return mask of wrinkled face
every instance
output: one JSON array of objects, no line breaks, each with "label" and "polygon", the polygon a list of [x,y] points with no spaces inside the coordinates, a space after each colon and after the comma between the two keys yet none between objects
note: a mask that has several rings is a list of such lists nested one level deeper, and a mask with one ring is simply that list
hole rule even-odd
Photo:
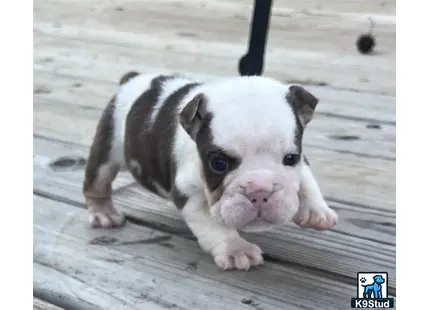
[{"label": "wrinkled face", "polygon": [[206,194],[209,202],[211,215],[219,221],[228,226],[247,231],[258,231],[270,229],[274,225],[284,224],[291,220],[298,210],[298,195],[300,176],[298,170],[300,155],[295,151],[277,152],[276,154],[264,153],[254,154],[254,156],[247,156],[232,152],[231,149],[219,148],[204,155],[206,159],[202,163],[205,167],[204,176],[207,186]]},{"label": "wrinkled face", "polygon": [[238,84],[236,89],[224,84],[212,93],[210,89],[198,100],[204,100],[203,107],[198,114],[199,124],[195,134],[195,139],[201,162],[202,179],[206,186],[206,196],[209,203],[210,213],[217,221],[227,226],[245,231],[258,231],[267,230],[276,225],[285,224],[293,218],[299,207],[298,193],[300,182],[300,173],[302,165],[301,142],[304,127],[298,112],[289,101],[288,90],[284,85],[261,79],[256,84],[241,88]]},{"label": "wrinkled face", "polygon": [[181,117],[181,124],[196,143],[201,162],[201,172],[211,216],[224,225],[245,231],[258,231],[267,230],[276,225],[284,224],[291,220],[298,210],[299,204],[298,194],[300,183],[300,176],[303,163],[302,154],[302,137],[304,128],[311,118],[318,100],[300,86],[286,86],[276,81],[261,77],[239,78],[209,85],[184,108]]}]

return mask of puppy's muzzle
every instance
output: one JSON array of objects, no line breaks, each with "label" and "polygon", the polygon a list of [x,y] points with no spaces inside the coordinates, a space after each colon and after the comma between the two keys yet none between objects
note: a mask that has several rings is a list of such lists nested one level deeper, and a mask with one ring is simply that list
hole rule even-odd
[{"label": "puppy's muzzle", "polygon": [[[279,184],[276,183],[271,186],[267,186],[266,184],[259,184],[254,181],[249,181],[247,187],[241,185],[241,193],[244,197],[248,199],[257,213],[257,217],[265,219],[270,211],[269,209],[272,208],[275,202],[272,198],[276,192],[282,190],[283,187]],[[269,223],[273,221],[270,216],[266,219]]]},{"label": "puppy's muzzle", "polygon": [[297,194],[298,188],[295,183],[285,178],[277,177],[272,171],[267,171],[253,171],[247,174],[243,174],[228,185],[222,197],[211,209],[211,214],[220,221],[232,227],[243,229],[254,229],[267,228],[270,226],[283,224],[291,220],[298,208],[298,198]]}]

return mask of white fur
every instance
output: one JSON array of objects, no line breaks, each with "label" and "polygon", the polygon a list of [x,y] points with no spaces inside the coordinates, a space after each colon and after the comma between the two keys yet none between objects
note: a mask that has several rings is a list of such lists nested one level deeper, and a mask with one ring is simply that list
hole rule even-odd
[{"label": "white fur", "polygon": [[[213,112],[214,116],[211,127],[213,132],[216,144],[242,157],[250,159],[257,153],[267,150],[281,162],[286,152],[294,152],[296,148],[293,143],[295,120],[292,108],[286,103],[285,96],[289,87],[272,79],[257,77],[242,78],[233,77],[231,78],[215,79],[193,89],[184,99],[179,106],[180,111],[195,96],[199,93],[204,93],[209,99],[208,109]],[[199,158],[195,144],[180,125],[175,136],[174,155],[179,168],[187,175],[181,175],[181,170],[177,175],[177,185],[182,192],[187,193],[202,185],[199,164]],[[253,143],[249,143],[250,139],[243,140],[243,137],[248,137],[257,130],[260,134]],[[248,111],[246,120],[241,118],[244,109]],[[254,124],[262,124],[256,129]],[[279,128],[283,128],[283,132],[279,133]],[[239,99],[234,94],[242,95]]]},{"label": "white fur", "polygon": [[[204,189],[201,173],[201,168],[199,164],[200,160],[196,145],[179,123],[174,139],[173,152],[173,156],[178,168],[175,180],[175,183],[179,191],[189,196],[200,194]],[[191,90],[178,106],[178,114],[182,110],[189,101],[201,91],[201,86],[197,86]]]},{"label": "white fur", "polygon": [[[230,196],[237,191],[237,187],[247,187],[247,183],[254,182],[258,179],[262,179],[263,174],[268,175],[266,188],[273,188],[276,183],[286,190],[282,192],[286,195],[284,200],[279,200],[282,194],[272,200],[272,204],[281,202],[280,207],[273,205],[265,217],[277,220],[269,225],[265,221],[251,220],[258,214],[245,197],[240,195],[228,200],[222,201],[229,206],[217,206],[217,212],[212,213],[221,223],[223,219],[222,214],[229,214],[229,219],[224,218],[225,223],[231,225],[251,225],[253,230],[268,229],[271,225],[287,223],[294,216],[298,208],[297,192],[288,189],[289,184],[300,183],[299,167],[286,167],[282,165],[282,160],[286,153],[296,153],[295,137],[296,121],[292,109],[285,99],[288,91],[287,86],[273,79],[258,77],[235,77],[209,81],[193,89],[179,106],[180,111],[197,93],[203,93],[208,99],[207,109],[213,113],[211,128],[214,138],[214,143],[226,150],[233,155],[240,157],[243,161],[237,171],[229,174],[226,178],[224,184],[235,183],[235,186],[228,187],[225,196]],[[173,154],[179,168],[175,183],[181,192],[189,196],[202,191],[207,193],[206,199],[212,204],[210,194],[205,189],[201,174],[200,161],[195,144],[180,125],[176,134]],[[236,207],[230,204],[238,203],[238,199],[242,199],[244,203]],[[233,181],[237,178],[243,179],[241,184]],[[243,217],[237,222],[233,217]],[[239,227],[249,231],[251,227]],[[247,175],[248,179],[240,178]],[[276,218],[275,214],[281,215]]]},{"label": "white fur", "polygon": [[[215,143],[232,153],[246,159],[250,169],[264,163],[280,163],[285,153],[297,151],[294,141],[296,123],[294,114],[285,97],[288,87],[274,80],[256,77],[215,80],[194,89],[184,100],[180,106],[180,110],[198,93],[203,92],[209,99],[208,109],[214,114],[211,128],[215,139]],[[182,192],[192,197],[183,210],[184,219],[198,239],[202,248],[211,252],[216,263],[223,269],[235,268],[246,269],[253,265],[251,257],[255,260],[255,264],[262,263],[261,251],[253,245],[240,238],[236,231],[216,221],[208,212],[210,197],[202,179],[200,161],[195,144],[179,125],[176,135],[173,154],[179,167],[175,183]],[[298,207],[299,211],[295,219],[299,226],[320,229],[328,229],[337,222],[337,214],[327,206],[309,166],[300,163],[296,168],[283,168],[293,170],[289,172],[291,184],[300,184],[299,194],[302,199]],[[253,231],[264,230],[271,228],[257,225],[243,230]],[[293,208],[290,213],[284,213],[286,219],[291,219],[297,210]],[[233,255],[233,261],[229,261],[225,255]],[[280,164],[276,169],[283,169]],[[244,109],[247,113],[244,118]]]},{"label": "white fur", "polygon": [[324,230],[329,229],[336,225],[338,220],[338,216],[326,203],[316,180],[309,166],[304,164],[301,171],[301,186],[299,192],[300,205],[299,210],[294,220],[298,225],[304,228],[314,228],[320,230]]},{"label": "white fur", "polygon": [[[110,156],[112,161],[121,164],[121,168],[125,169],[124,148],[124,143],[127,117],[136,100],[151,86],[151,81],[155,78],[159,76],[159,74],[140,74],[119,87],[117,92],[114,116],[114,134],[113,145]],[[183,77],[179,77],[175,79],[162,84],[163,90],[154,106],[151,116],[151,123],[155,120],[162,105],[167,97],[183,86],[194,81]]]},{"label": "white fur", "polygon": [[154,106],[150,119],[151,124],[153,124],[157,117],[161,107],[162,107],[165,101],[168,97],[169,96],[178,89],[190,83],[194,82],[194,81],[184,77],[177,77],[177,78],[164,82],[162,86],[162,91],[158,99],[156,104]]},{"label": "white fur", "polygon": [[259,265],[263,263],[262,251],[259,247],[241,238],[236,230],[224,226],[219,224],[208,214],[208,210],[204,207],[207,202],[203,192],[190,197],[182,212],[183,217],[189,227],[197,238],[200,245],[203,250],[212,254],[217,265],[224,270],[236,268],[242,270],[247,270],[252,266]]},{"label": "white fur", "polygon": [[124,143],[127,117],[134,103],[150,86],[153,79],[158,76],[158,74],[146,75],[142,74],[130,79],[127,83],[120,85],[117,93],[114,114],[114,135],[110,157],[111,161],[120,164],[122,170],[126,168],[124,153]]},{"label": "white fur", "polygon": [[294,114],[290,106],[286,101],[287,86],[273,79],[260,77],[235,77],[213,82],[204,86],[202,90],[209,99],[209,110],[213,111],[214,116],[211,125],[215,144],[220,146],[244,158],[249,158],[263,152],[278,157],[279,163],[286,153],[296,151],[294,139],[296,124]]},{"label": "white fur", "polygon": [[[334,225],[338,216],[325,203],[315,179],[309,167],[301,164],[294,167],[283,167],[281,163],[285,153],[297,151],[294,144],[295,126],[295,118],[292,110],[285,98],[288,86],[269,78],[257,77],[234,77],[213,80],[196,87],[189,93],[179,105],[178,114],[195,95],[202,92],[209,98],[208,108],[214,115],[211,128],[215,139],[215,143],[244,159],[246,163],[238,173],[242,175],[260,166],[273,171],[284,168],[292,184],[300,184],[299,194],[300,200],[299,210],[295,218],[296,223],[301,226],[325,229]],[[218,266],[223,269],[235,268],[245,270],[263,262],[260,248],[242,239],[236,230],[216,221],[210,214],[210,196],[203,180],[200,158],[195,144],[179,123],[174,137],[173,156],[178,168],[175,183],[178,190],[189,197],[182,211],[184,219],[197,238],[203,250],[210,252]],[[124,139],[126,118],[135,100],[150,87],[151,80],[158,75],[139,75],[120,87],[117,96],[117,107],[115,111],[115,132],[111,159],[124,165]],[[158,99],[151,117],[152,122],[157,118],[160,108],[167,97],[179,88],[192,81],[186,78],[179,77],[164,84],[162,94]],[[296,212],[292,209],[288,219]],[[246,110],[246,118],[242,112]],[[169,193],[164,193],[167,198]],[[158,184],[154,184],[158,189]]]}]

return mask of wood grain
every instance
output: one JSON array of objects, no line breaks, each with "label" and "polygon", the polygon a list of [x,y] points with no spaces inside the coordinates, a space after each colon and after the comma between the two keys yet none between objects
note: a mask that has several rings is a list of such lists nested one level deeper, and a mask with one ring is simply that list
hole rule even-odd
[{"label": "wood grain", "polygon": [[[58,130],[51,130],[58,127],[59,118],[68,118],[73,121],[77,118],[88,120],[87,127],[76,126],[75,130],[83,130],[87,139],[83,141],[75,141],[89,146],[97,124],[104,108],[115,92],[117,86],[107,85],[103,83],[91,83],[85,84],[56,76],[36,72],[34,79],[35,83],[34,107],[36,126],[40,124],[48,130],[61,134]],[[340,115],[334,116],[329,112],[324,113],[317,113],[305,131],[304,145],[343,152],[353,153],[364,156],[377,157],[389,160],[395,160],[396,152],[396,127],[376,120],[361,121],[346,119]],[[369,125],[378,125],[379,128],[369,128]],[[69,131],[69,127],[64,127],[65,130]],[[321,106],[325,105],[324,101]]]},{"label": "wood grain", "polygon": [[[248,234],[247,238],[259,244],[270,257],[278,261],[299,263],[313,268],[330,271],[337,274],[353,278],[359,270],[386,270],[390,275],[390,286],[394,293],[396,288],[395,265],[395,229],[396,223],[394,210],[360,205],[351,205],[330,201],[333,208],[338,211],[341,219],[340,224],[332,231],[320,232],[300,229],[292,224],[264,234]],[[190,233],[176,208],[170,203],[149,193],[136,185],[118,188],[114,196],[114,203],[128,216],[140,223],[176,234],[190,236]],[[53,197],[83,207],[84,200],[81,191],[81,182],[83,174],[78,171],[57,173],[56,175],[34,161],[33,171],[35,192],[45,196]],[[35,138],[34,151],[41,154],[36,158],[61,156],[64,152],[62,144]],[[76,146],[73,153],[77,156],[81,153],[85,153],[85,148]]]},{"label": "wood grain", "polygon": [[[94,51],[93,55],[97,55],[99,61],[107,61],[102,55],[120,60],[135,59],[134,64],[148,65],[160,68],[169,68],[181,71],[199,71],[205,74],[226,75],[237,74],[238,59],[244,54],[248,40],[249,22],[252,11],[250,4],[206,1],[152,1],[138,2],[131,4],[127,1],[106,2],[98,0],[77,2],[68,0],[57,6],[53,0],[35,3],[35,26],[39,35],[43,32],[54,36],[72,39],[67,42],[63,40],[57,42],[67,49],[85,45],[85,52]],[[350,12],[339,14],[324,10],[315,10],[279,7],[275,3],[268,42],[265,74],[284,80],[297,80],[317,84],[321,83],[335,87],[395,95],[395,32],[396,22],[394,13],[379,14]],[[368,31],[369,26],[368,15],[377,22],[377,51],[373,57],[366,57],[356,52],[355,41],[359,35]],[[43,29],[43,23],[54,25],[51,30]],[[42,51],[47,52],[49,48],[41,48],[36,39],[36,46]],[[51,42],[53,49],[55,49],[55,42]],[[374,7],[381,5],[375,2]],[[75,51],[69,55],[74,57]]]},{"label": "wood grain", "polygon": [[[280,12],[287,10],[294,11],[307,11],[324,13],[324,12],[342,15],[355,14],[360,17],[362,14],[369,15],[376,15],[381,17],[388,15],[395,15],[396,8],[396,4],[395,0],[374,1],[370,0],[365,0],[358,2],[354,0],[343,0],[335,2],[331,0],[321,0],[317,1],[313,0],[277,0],[273,2],[272,11],[275,16]],[[218,4],[240,6],[250,6],[250,2],[247,0],[217,0]]]},{"label": "wood grain", "polygon": [[[342,283],[320,273],[290,266],[286,267],[268,262],[261,268],[245,273],[219,271],[210,258],[199,251],[195,242],[132,224],[120,229],[112,230],[89,229],[85,226],[87,215],[85,211],[56,201],[34,196],[34,283],[35,291],[52,299],[61,299],[76,309],[215,309],[249,309],[248,300],[261,309],[308,309],[317,304],[324,309],[340,309],[350,304],[350,296],[355,296],[355,286]],[[56,286],[52,290],[54,281]]]},{"label": "wood grain", "polygon": [[[260,310],[283,309],[347,309],[356,293],[356,272],[377,270],[389,272],[390,293],[396,295],[396,169],[396,0],[319,0],[274,0],[263,74],[287,83],[302,83],[321,101],[304,139],[306,153],[326,199],[340,215],[340,223],[332,230],[323,232],[301,229],[291,224],[266,233],[244,235],[248,240],[258,243],[265,251],[266,261],[264,267],[245,273],[219,271],[210,257],[201,251],[177,210],[171,204],[139,187],[128,173],[121,173],[114,183],[114,203],[129,217],[126,226],[115,230],[90,229],[81,189],[86,158],[101,111],[117,87],[119,78],[129,70],[163,73],[181,72],[200,79],[222,76],[238,75],[238,60],[246,52],[252,9],[252,0],[146,0],[142,1],[120,0],[45,0],[33,2],[34,62],[34,152],[33,156],[34,228],[33,261],[34,309],[56,310],[55,305],[67,310],[110,309],[144,309],[153,310],[176,309],[245,309]],[[360,55],[355,46],[356,38],[369,30],[369,17],[375,22],[374,34],[377,44],[373,55]]]},{"label": "wood grain", "polygon": [[47,302],[35,297],[33,297],[33,310],[65,310],[61,308]]},{"label": "wood grain", "polygon": [[[116,75],[115,71],[118,66],[116,63],[110,64],[108,68],[113,70],[112,73],[100,79],[92,75],[97,69],[82,71],[82,74],[64,74],[56,71],[56,67],[49,65],[52,63],[63,66],[73,66],[73,57],[64,57],[57,61],[52,60],[48,63],[37,65],[34,71],[34,92],[36,98],[51,98],[78,105],[86,106],[90,105],[102,109],[106,104],[106,102],[117,89],[120,77],[131,67],[126,66]],[[396,105],[395,97],[372,94],[360,93],[344,90],[333,89],[328,87],[314,86],[305,86],[321,100],[316,109],[316,114],[341,119],[354,120],[360,122],[368,122],[372,121],[377,123],[388,124],[394,126],[396,118]],[[204,76],[192,73],[190,75],[203,80],[214,77]],[[171,72],[173,71],[165,68],[160,71],[154,73]]]},{"label": "wood grain", "polygon": [[[57,143],[37,138],[33,140],[33,146],[34,150],[33,155],[33,187],[37,188],[38,184],[43,183],[43,179],[47,176],[53,189],[58,185],[59,180],[65,180],[63,176],[66,175],[68,180],[77,190],[73,193],[76,195],[82,196],[82,191],[84,172],[88,155],[88,149],[85,150],[76,146],[63,144],[59,145]],[[120,172],[113,184],[113,190],[121,188],[134,183],[134,180],[129,173]],[[68,165],[58,166],[55,163],[62,162],[68,162]],[[48,192],[52,189],[48,186],[45,190]],[[37,173],[43,170],[43,175]],[[51,154],[57,154],[54,156]]]},{"label": "wood grain", "polygon": [[[349,202],[357,202],[382,208],[395,209],[395,162],[379,158],[371,158],[345,152],[340,153],[332,150],[308,146],[303,148],[311,162],[312,169],[318,180],[325,196]],[[37,135],[69,143],[73,143],[89,147],[92,141],[96,124],[94,119],[101,114],[98,110],[87,110],[76,107],[56,105],[45,105],[37,101],[33,104],[35,108],[33,130]],[[76,126],[76,119],[79,119],[79,126]],[[377,150],[377,145],[373,146]]]}]

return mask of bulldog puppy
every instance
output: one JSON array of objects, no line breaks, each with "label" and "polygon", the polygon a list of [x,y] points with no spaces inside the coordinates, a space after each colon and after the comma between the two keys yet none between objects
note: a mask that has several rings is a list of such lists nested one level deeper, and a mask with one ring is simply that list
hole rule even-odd
[{"label": "bulldog puppy", "polygon": [[301,86],[295,85],[288,86],[270,78],[257,76],[223,78],[201,82],[179,75],[148,75],[131,72],[121,78],[118,91],[107,106],[99,122],[89,156],[83,189],[90,215],[91,227],[111,228],[121,226],[125,221],[124,215],[115,208],[112,202],[112,183],[120,170],[127,169],[142,186],[156,194],[173,201],[204,251],[210,252],[219,268],[245,270],[263,263],[262,251],[258,246],[243,239],[237,231],[255,232],[268,230],[293,220],[298,226],[323,230],[332,228],[337,222],[337,215],[325,202],[307,161],[302,151],[302,139],[305,127],[312,118],[318,99]]}]

